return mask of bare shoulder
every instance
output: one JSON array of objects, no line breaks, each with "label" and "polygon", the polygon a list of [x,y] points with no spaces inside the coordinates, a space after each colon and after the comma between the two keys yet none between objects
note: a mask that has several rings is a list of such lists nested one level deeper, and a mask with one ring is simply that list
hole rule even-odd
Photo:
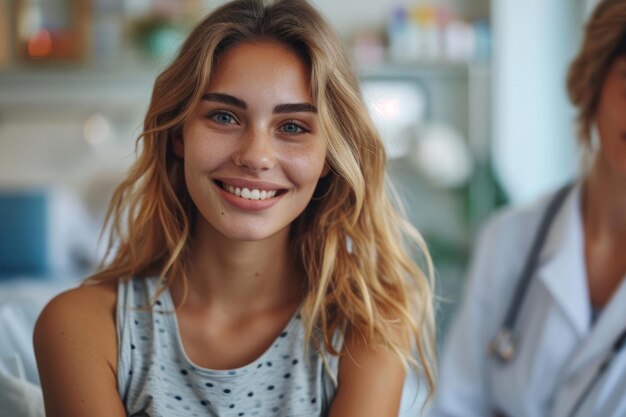
[{"label": "bare shoulder", "polygon": [[68,307],[70,308],[77,303],[77,307],[84,305],[90,305],[96,308],[106,307],[109,309],[114,309],[117,296],[117,281],[111,281],[94,284],[86,284],[70,289],[55,296],[48,304],[44,310],[51,308]]},{"label": "bare shoulder", "polygon": [[50,346],[57,344],[63,344],[65,349],[74,349],[79,350],[88,349],[101,354],[115,370],[117,356],[115,322],[115,306],[117,298],[116,283],[104,283],[92,285],[86,285],[75,288],[62,293],[53,298],[44,308],[37,320],[34,332],[33,340],[38,360],[42,356],[46,356]]},{"label": "bare shoulder", "polygon": [[[115,308],[117,297],[116,283],[104,283],[93,285],[86,285],[61,293],[50,301],[40,315],[35,326],[33,340],[48,416],[101,415],[106,412],[114,416],[123,411],[116,388],[117,344],[115,321]],[[102,410],[96,411],[103,406]]]},{"label": "bare shoulder", "polygon": [[102,333],[115,328],[115,307],[117,299],[117,285],[114,281],[91,285],[85,285],[63,292],[52,299],[45,307],[38,318],[35,328],[35,343],[42,337],[53,337],[57,335],[77,333],[75,337],[81,334],[89,335],[89,334],[106,336]]},{"label": "bare shoulder", "polygon": [[400,359],[390,350],[369,345],[358,336],[347,335],[343,352],[339,362],[338,389],[330,411],[330,417],[349,415],[358,415],[364,417],[389,417],[398,415],[406,371]]}]

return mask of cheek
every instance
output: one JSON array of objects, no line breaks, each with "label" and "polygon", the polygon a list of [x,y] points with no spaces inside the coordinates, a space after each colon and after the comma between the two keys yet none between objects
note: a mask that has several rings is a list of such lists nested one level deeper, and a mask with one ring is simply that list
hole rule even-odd
[{"label": "cheek", "polygon": [[225,145],[225,141],[216,140],[208,133],[190,129],[189,131],[185,132],[184,149],[184,162],[186,169],[193,171],[212,169],[222,163],[228,156],[230,152]]},{"label": "cheek", "polygon": [[598,119],[599,123],[603,124],[607,130],[612,130],[621,128],[623,129],[625,123],[626,107],[617,105],[609,106],[602,106],[601,112],[599,112]]},{"label": "cheek", "polygon": [[298,152],[294,153],[288,158],[289,174],[293,182],[302,185],[300,186],[315,185],[324,172],[325,164],[325,149],[315,149],[309,152]]},{"label": "cheek", "polygon": [[613,83],[607,83],[602,93],[596,116],[596,121],[601,134],[601,138],[605,140],[615,136],[622,136],[626,131],[626,117],[623,116],[626,114],[626,92],[623,86]]},{"label": "cheek", "polygon": [[619,150],[616,146],[621,147],[620,145],[626,132],[626,123],[624,119],[623,113],[617,112],[615,108],[607,108],[603,111],[598,113],[596,120],[601,148],[603,152],[609,156]]}]

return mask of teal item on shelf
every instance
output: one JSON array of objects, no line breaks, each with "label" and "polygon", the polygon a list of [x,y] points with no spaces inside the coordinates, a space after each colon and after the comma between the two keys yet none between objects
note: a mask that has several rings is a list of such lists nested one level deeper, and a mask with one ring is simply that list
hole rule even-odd
[{"label": "teal item on shelf", "polygon": [[135,29],[136,39],[141,50],[150,57],[168,60],[174,56],[184,39],[184,29],[171,22],[157,18],[149,18],[142,21],[137,22]]},{"label": "teal item on shelf", "polygon": [[47,216],[48,196],[46,192],[42,190],[16,191],[0,191],[0,280],[16,276],[46,276],[49,272],[50,268],[48,244],[48,220]]}]

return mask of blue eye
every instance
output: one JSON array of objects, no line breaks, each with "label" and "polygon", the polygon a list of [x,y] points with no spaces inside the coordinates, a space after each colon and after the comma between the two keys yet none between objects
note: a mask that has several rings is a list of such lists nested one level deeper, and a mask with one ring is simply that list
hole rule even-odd
[{"label": "blue eye", "polygon": [[227,112],[223,111],[218,111],[209,115],[209,118],[220,124],[229,125],[227,124],[232,124],[236,123],[236,121],[235,117],[231,114]]},{"label": "blue eye", "polygon": [[305,133],[309,131],[297,123],[291,122],[289,122],[282,125],[281,128],[282,131],[288,134],[294,135],[296,134]]}]

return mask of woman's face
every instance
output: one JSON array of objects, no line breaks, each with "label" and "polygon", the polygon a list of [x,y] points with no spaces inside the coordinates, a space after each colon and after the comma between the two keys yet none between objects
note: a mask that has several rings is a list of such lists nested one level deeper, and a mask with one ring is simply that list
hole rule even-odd
[{"label": "woman's face", "polygon": [[216,231],[230,239],[249,241],[261,240],[282,232],[288,232],[289,225],[307,206],[319,180],[326,172],[326,144],[320,133],[317,111],[309,90],[309,68],[297,55],[283,45],[273,42],[238,44],[225,52],[212,72],[210,82],[201,100],[183,127],[183,138],[174,142],[175,153],[184,160],[185,181],[190,195],[200,214],[198,227]]},{"label": "woman's face", "polygon": [[601,144],[601,158],[608,167],[611,173],[626,181],[626,55],[617,58],[611,66],[605,80],[601,94],[596,115],[596,121]]}]

